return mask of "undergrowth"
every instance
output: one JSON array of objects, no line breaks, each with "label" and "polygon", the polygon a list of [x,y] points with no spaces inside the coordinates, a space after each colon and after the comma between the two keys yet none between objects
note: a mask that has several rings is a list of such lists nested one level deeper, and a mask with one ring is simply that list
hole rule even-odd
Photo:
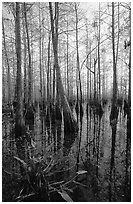
[{"label": "undergrowth", "polygon": [[[68,177],[67,180],[63,180],[63,178],[56,182],[54,179],[53,181],[49,178],[54,178],[55,172],[58,172],[55,167],[58,166],[59,161],[51,158],[51,160],[47,161],[43,157],[37,158],[39,159],[34,158],[30,158],[30,159],[27,163],[19,158],[18,157],[14,157],[14,159],[21,165],[21,174],[17,174],[9,172],[3,169],[3,201],[12,202],[10,201],[25,202],[47,202],[51,201],[54,202],[62,201],[73,202],[73,198],[74,192],[73,190],[75,185],[83,185],[79,182],[76,181],[78,177],[87,173],[88,172],[83,170],[75,173],[75,174],[72,178]],[[65,171],[69,171],[69,169],[64,169],[66,170],[59,170],[59,174],[58,175],[63,173]]]}]

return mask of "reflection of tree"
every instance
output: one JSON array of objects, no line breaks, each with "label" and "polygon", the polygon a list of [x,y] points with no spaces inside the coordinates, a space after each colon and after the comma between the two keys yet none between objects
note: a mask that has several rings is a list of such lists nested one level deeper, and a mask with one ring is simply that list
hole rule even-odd
[{"label": "reflection of tree", "polygon": [[88,110],[88,103],[87,106],[87,116],[86,114],[87,118],[87,142],[86,147],[87,153],[88,155],[88,151],[89,139],[89,123]]},{"label": "reflection of tree", "polygon": [[[91,127],[91,121],[92,123],[91,118],[91,108],[88,107],[88,103],[87,105],[87,114],[86,112],[87,116],[87,132],[86,130],[87,134],[87,138],[86,149],[86,158],[89,159],[89,163],[90,161],[90,154],[91,140],[91,136],[90,138],[91,134],[90,135]],[[89,114],[88,112],[89,110]]]},{"label": "reflection of tree", "polygon": [[46,128],[43,117],[41,120],[41,133],[42,137],[41,141],[42,145],[41,143],[42,147],[42,155],[43,155],[46,148]]},{"label": "reflection of tree", "polygon": [[61,126],[62,122],[61,121],[57,121],[57,150],[61,148]]},{"label": "reflection of tree", "polygon": [[95,153],[96,149],[94,148],[96,148],[95,145],[96,131],[96,114],[94,112],[94,127],[93,132],[94,130],[93,135],[93,155],[95,155]]},{"label": "reflection of tree", "polygon": [[104,152],[105,140],[104,133],[105,129],[105,125],[106,115],[104,114],[102,119],[101,128],[101,134],[100,147],[100,157],[104,157]]},{"label": "reflection of tree", "polygon": [[95,173],[92,174],[96,177],[95,184],[96,184],[94,190],[95,188],[95,194],[98,198],[98,176],[99,160],[99,149],[100,137],[101,121],[101,117],[95,114],[94,115],[94,130],[93,135],[94,133],[93,144],[93,155],[96,160],[95,169]]},{"label": "reflection of tree", "polygon": [[131,150],[130,152],[131,146],[131,118],[129,114],[127,116],[127,131],[126,146],[126,152],[125,167],[125,187],[124,189],[125,201],[131,202],[131,177],[130,175],[131,173],[129,169],[130,169],[130,158]]},{"label": "reflection of tree", "polygon": [[61,148],[61,127],[62,121],[58,121],[60,120],[56,121],[57,122],[53,125],[52,125],[51,129],[51,133],[54,141],[54,152],[55,152],[59,149]]},{"label": "reflection of tree", "polygon": [[49,118],[46,122],[46,130],[48,137],[48,145],[50,145],[51,141],[51,134],[50,127],[51,129],[50,120]]},{"label": "reflection of tree", "polygon": [[79,169],[78,170],[79,164],[80,148],[81,144],[82,128],[82,119],[80,117],[80,126],[79,137],[78,146],[77,159],[77,172]]},{"label": "reflection of tree", "polygon": [[[91,138],[89,138],[89,159],[90,161],[90,156],[91,152],[90,154],[91,150]],[[89,129],[91,132],[91,126],[92,128],[91,121],[92,123],[91,116],[91,107],[90,109],[90,122]]]},{"label": "reflection of tree", "polygon": [[54,152],[55,152],[61,148],[61,132],[62,134],[61,129],[62,121],[56,120],[56,121],[53,125],[49,120],[49,122],[47,121],[46,125],[46,129],[48,136],[48,145],[50,145],[53,141],[54,147]]},{"label": "reflection of tree", "polygon": [[54,152],[56,152],[56,142],[57,144],[56,139],[56,124],[53,124],[51,127],[51,134],[54,144]]},{"label": "reflection of tree", "polygon": [[[115,148],[116,136],[116,131],[117,127],[116,123],[113,127],[112,125],[112,141],[111,154],[110,169],[110,177],[109,192],[109,201],[112,201],[112,197],[113,195],[114,197],[113,201],[115,198],[115,189],[114,190],[113,187],[114,184],[114,189],[115,187]],[[113,194],[114,191],[114,195]]]},{"label": "reflection of tree", "polygon": [[64,134],[63,150],[63,156],[68,156],[69,153],[74,142],[77,135],[75,134]]},{"label": "reflection of tree", "polygon": [[101,122],[101,118],[100,117],[96,118],[98,119],[98,128],[96,140],[96,144],[97,154],[97,158],[96,171],[96,176],[98,179],[98,173],[99,159],[99,149],[100,135]]}]

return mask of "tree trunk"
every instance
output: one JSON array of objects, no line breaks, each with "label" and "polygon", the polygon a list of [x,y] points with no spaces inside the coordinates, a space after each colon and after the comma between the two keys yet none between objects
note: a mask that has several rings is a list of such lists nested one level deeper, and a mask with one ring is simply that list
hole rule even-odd
[{"label": "tree trunk", "polygon": [[[4,65],[4,59],[2,63],[3,66],[2,66],[2,103],[5,103],[6,102],[6,94],[5,94],[5,90],[6,90],[5,87],[7,85],[5,84],[5,65]],[[3,58],[2,58],[3,59]]]},{"label": "tree trunk", "polygon": [[96,104],[96,67],[97,59],[94,59],[94,101]]},{"label": "tree trunk", "polygon": [[82,103],[82,87],[81,83],[80,68],[79,57],[78,42],[78,21],[77,6],[75,2],[75,6],[76,20],[76,44],[77,58],[77,64],[78,78],[79,83],[78,83],[80,87],[80,103]]},{"label": "tree trunk", "polygon": [[119,23],[120,25],[119,18],[119,1],[118,4],[118,30],[117,28],[118,32],[118,36],[117,43],[116,56],[116,67],[117,65],[118,58],[119,46],[119,37],[120,39],[119,34],[120,27]]},{"label": "tree trunk", "polygon": [[27,77],[26,62],[27,60],[26,57],[27,52],[26,49],[27,51],[26,46],[26,35],[25,28],[24,17],[23,19],[23,36],[24,50],[24,103],[27,103]]},{"label": "tree trunk", "polygon": [[[86,18],[86,56],[88,54],[89,50],[88,41],[89,43],[89,38],[88,35],[89,37],[88,32],[88,27],[87,23],[88,23]],[[89,69],[87,69],[87,104],[89,100]],[[88,56],[86,62],[86,67],[89,67],[89,61]]]},{"label": "tree trunk", "polygon": [[[46,85],[45,80],[46,82],[45,77],[45,67],[47,66],[45,58],[45,52],[44,48],[45,50],[44,43],[44,34],[45,36],[44,27],[44,21],[42,21],[42,28],[43,26],[42,31],[42,46],[41,44],[42,50],[42,88],[43,86],[42,91],[43,101],[43,105],[45,110],[46,98]],[[42,19],[44,19],[44,14],[42,11]]]},{"label": "tree trunk", "polygon": [[39,5],[39,29],[40,33],[39,42],[39,58],[40,56],[39,60],[40,74],[40,94],[41,106],[43,104],[42,101],[43,96],[42,89],[42,43],[41,28],[41,21],[40,6],[40,2]]},{"label": "tree trunk", "polygon": [[68,66],[69,60],[69,54],[68,56],[69,50],[69,41],[68,34],[69,36],[68,29],[68,15],[67,18],[67,90],[68,100],[69,98],[69,64]]},{"label": "tree trunk", "polygon": [[117,107],[117,83],[116,68],[116,64],[115,49],[115,40],[114,31],[115,33],[114,26],[115,26],[114,22],[115,24],[114,19],[114,2],[112,2],[112,42],[113,58],[113,96],[112,105],[110,117],[110,125],[114,125],[114,124],[116,125],[118,117],[118,111],[119,111]]},{"label": "tree trunk", "polygon": [[24,3],[24,8],[25,22],[26,30],[27,38],[28,52],[29,63],[28,70],[28,103],[29,105],[32,104],[32,73],[31,58],[30,44],[29,33],[28,29],[27,14],[26,7],[26,3]]},{"label": "tree trunk", "polygon": [[7,77],[8,91],[8,102],[10,105],[11,101],[11,83],[10,72],[10,68],[8,56],[6,47],[5,32],[3,18],[2,21],[2,28],[3,32],[4,46],[5,55],[7,64],[8,72]]},{"label": "tree trunk", "polygon": [[17,63],[17,74],[16,83],[17,87],[16,85],[17,93],[17,100],[18,106],[17,104],[16,120],[16,124],[21,125],[22,123],[22,81],[21,64],[21,43],[20,26],[20,4],[18,3],[16,3],[16,21],[15,25],[16,33],[16,47]]},{"label": "tree trunk", "polygon": [[25,156],[24,141],[23,137],[24,131],[23,120],[22,103],[22,81],[21,64],[21,43],[20,26],[20,3],[16,2],[16,17],[15,22],[16,46],[17,64],[17,69],[16,86],[16,102],[17,104],[16,109],[15,126],[15,136],[16,144],[18,155],[20,159],[24,160]]},{"label": "tree trunk", "polygon": [[103,74],[102,79],[102,98],[106,97],[105,96],[105,81],[106,75],[105,71],[104,58],[103,60],[103,69],[102,76]]},{"label": "tree trunk", "polygon": [[34,52],[33,48],[34,50],[33,45],[34,40],[33,37],[34,39],[34,34],[32,28],[33,30],[33,19],[29,20],[32,22],[30,22],[32,26],[30,30],[30,36],[31,44],[30,42],[31,46],[31,52],[30,50],[31,54],[31,97],[32,95],[31,101],[33,105],[34,103],[34,88],[33,90],[34,84],[34,67],[33,69],[34,61],[33,63],[34,59]]},{"label": "tree trunk", "polygon": [[49,106],[50,100],[50,95],[49,97],[50,92],[49,94],[50,88],[50,83],[49,79],[50,67],[50,39],[51,33],[49,33],[49,37],[48,46],[48,57],[47,70],[47,102]]},{"label": "tree trunk", "polygon": [[[91,98],[91,93],[92,89],[91,91],[92,84],[91,79],[91,70],[90,73],[90,102],[92,97]],[[90,71],[91,69],[91,52],[90,54]],[[90,52],[91,50],[91,42],[90,44]]]},{"label": "tree trunk", "polygon": [[129,14],[130,28],[129,32],[129,36],[130,40],[129,38],[130,43],[129,54],[129,82],[128,97],[128,107],[129,111],[128,109],[127,120],[127,140],[131,140],[131,10],[130,8]]},{"label": "tree trunk", "polygon": [[[16,64],[15,57],[14,55],[12,58],[13,74],[13,92],[12,97],[15,98],[14,96],[15,94],[15,90],[14,92],[15,88],[16,76],[15,62]],[[15,44],[15,40],[13,38],[11,42],[12,42],[12,50],[13,54],[14,52],[15,46],[14,48]]]},{"label": "tree trunk", "polygon": [[99,84],[98,88],[99,86],[99,92],[98,90],[99,94],[99,97],[98,97],[100,104],[101,102],[101,79],[100,66],[100,1],[99,3],[99,20],[98,33],[98,70],[99,74],[98,72],[99,76]]},{"label": "tree trunk", "polygon": [[56,75],[57,85],[59,89],[59,92],[63,109],[64,117],[64,131],[67,132],[69,131],[72,132],[76,130],[77,130],[77,124],[74,117],[72,113],[65,94],[62,82],[60,68],[58,62],[58,24],[59,12],[58,3],[59,2],[55,3],[57,14],[56,13],[55,25],[55,29],[54,26],[54,22],[53,15],[52,4],[53,3],[49,2],[49,8],[51,24],[52,38],[53,47],[54,57],[54,63],[56,71]]},{"label": "tree trunk", "polygon": [[112,43],[113,57],[113,104],[116,104],[117,96],[117,80],[116,69],[116,65],[115,50],[115,39],[114,32],[115,34],[114,27],[114,22],[115,24],[114,19],[114,2],[112,2]]},{"label": "tree trunk", "polygon": [[[131,108],[131,44],[130,42],[129,55],[129,85],[128,96],[128,100],[129,108]],[[129,18],[130,24],[129,27],[130,25],[129,36],[129,40],[131,43],[131,8],[129,12]]]}]

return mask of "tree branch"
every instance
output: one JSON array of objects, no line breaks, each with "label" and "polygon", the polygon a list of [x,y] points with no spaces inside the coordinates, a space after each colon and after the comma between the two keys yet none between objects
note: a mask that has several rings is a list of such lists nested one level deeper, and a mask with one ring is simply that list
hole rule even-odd
[{"label": "tree branch", "polygon": [[[84,64],[88,57],[98,46],[97,44],[87,55],[85,59],[84,59],[82,63],[81,68],[82,69]],[[101,44],[110,38],[110,36],[108,37],[99,43]]]},{"label": "tree branch", "polygon": [[92,73],[94,74],[94,70],[93,72],[87,65],[85,65],[88,70]]}]

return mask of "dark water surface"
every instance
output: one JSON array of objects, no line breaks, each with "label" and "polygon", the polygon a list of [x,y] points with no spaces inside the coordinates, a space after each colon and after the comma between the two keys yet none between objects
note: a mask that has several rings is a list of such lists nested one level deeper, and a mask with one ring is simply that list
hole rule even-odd
[{"label": "dark water surface", "polygon": [[[71,198],[75,201],[101,202],[114,201],[130,201],[131,192],[130,191],[130,176],[131,172],[130,155],[130,141],[127,135],[127,115],[124,119],[123,111],[119,113],[117,124],[110,125],[109,115],[110,117],[110,110],[108,106],[105,107],[104,112],[101,118],[93,113],[93,112],[89,107],[87,116],[86,109],[86,104],[84,104],[84,114],[82,120],[78,119],[79,126],[79,130],[77,134],[64,134],[63,130],[64,122],[56,121],[55,125],[45,121],[45,116],[40,116],[39,107],[35,117],[35,125],[29,125],[30,134],[32,135],[33,141],[32,147],[27,147],[25,155],[29,153],[31,157],[35,159],[44,159],[48,165],[50,161],[54,163],[53,168],[49,169],[48,179],[49,183],[65,182],[66,189],[74,189],[72,195],[70,191]],[[3,152],[2,156],[3,160],[3,169],[9,176],[9,172],[19,173],[19,164],[14,158],[17,154],[15,139],[13,131],[14,122],[8,117],[3,117],[2,128],[3,139],[2,144]],[[77,176],[76,178],[77,172],[85,171],[87,173]],[[5,180],[3,178],[3,192],[6,188]],[[76,118],[76,113],[74,111],[75,116]]]}]

